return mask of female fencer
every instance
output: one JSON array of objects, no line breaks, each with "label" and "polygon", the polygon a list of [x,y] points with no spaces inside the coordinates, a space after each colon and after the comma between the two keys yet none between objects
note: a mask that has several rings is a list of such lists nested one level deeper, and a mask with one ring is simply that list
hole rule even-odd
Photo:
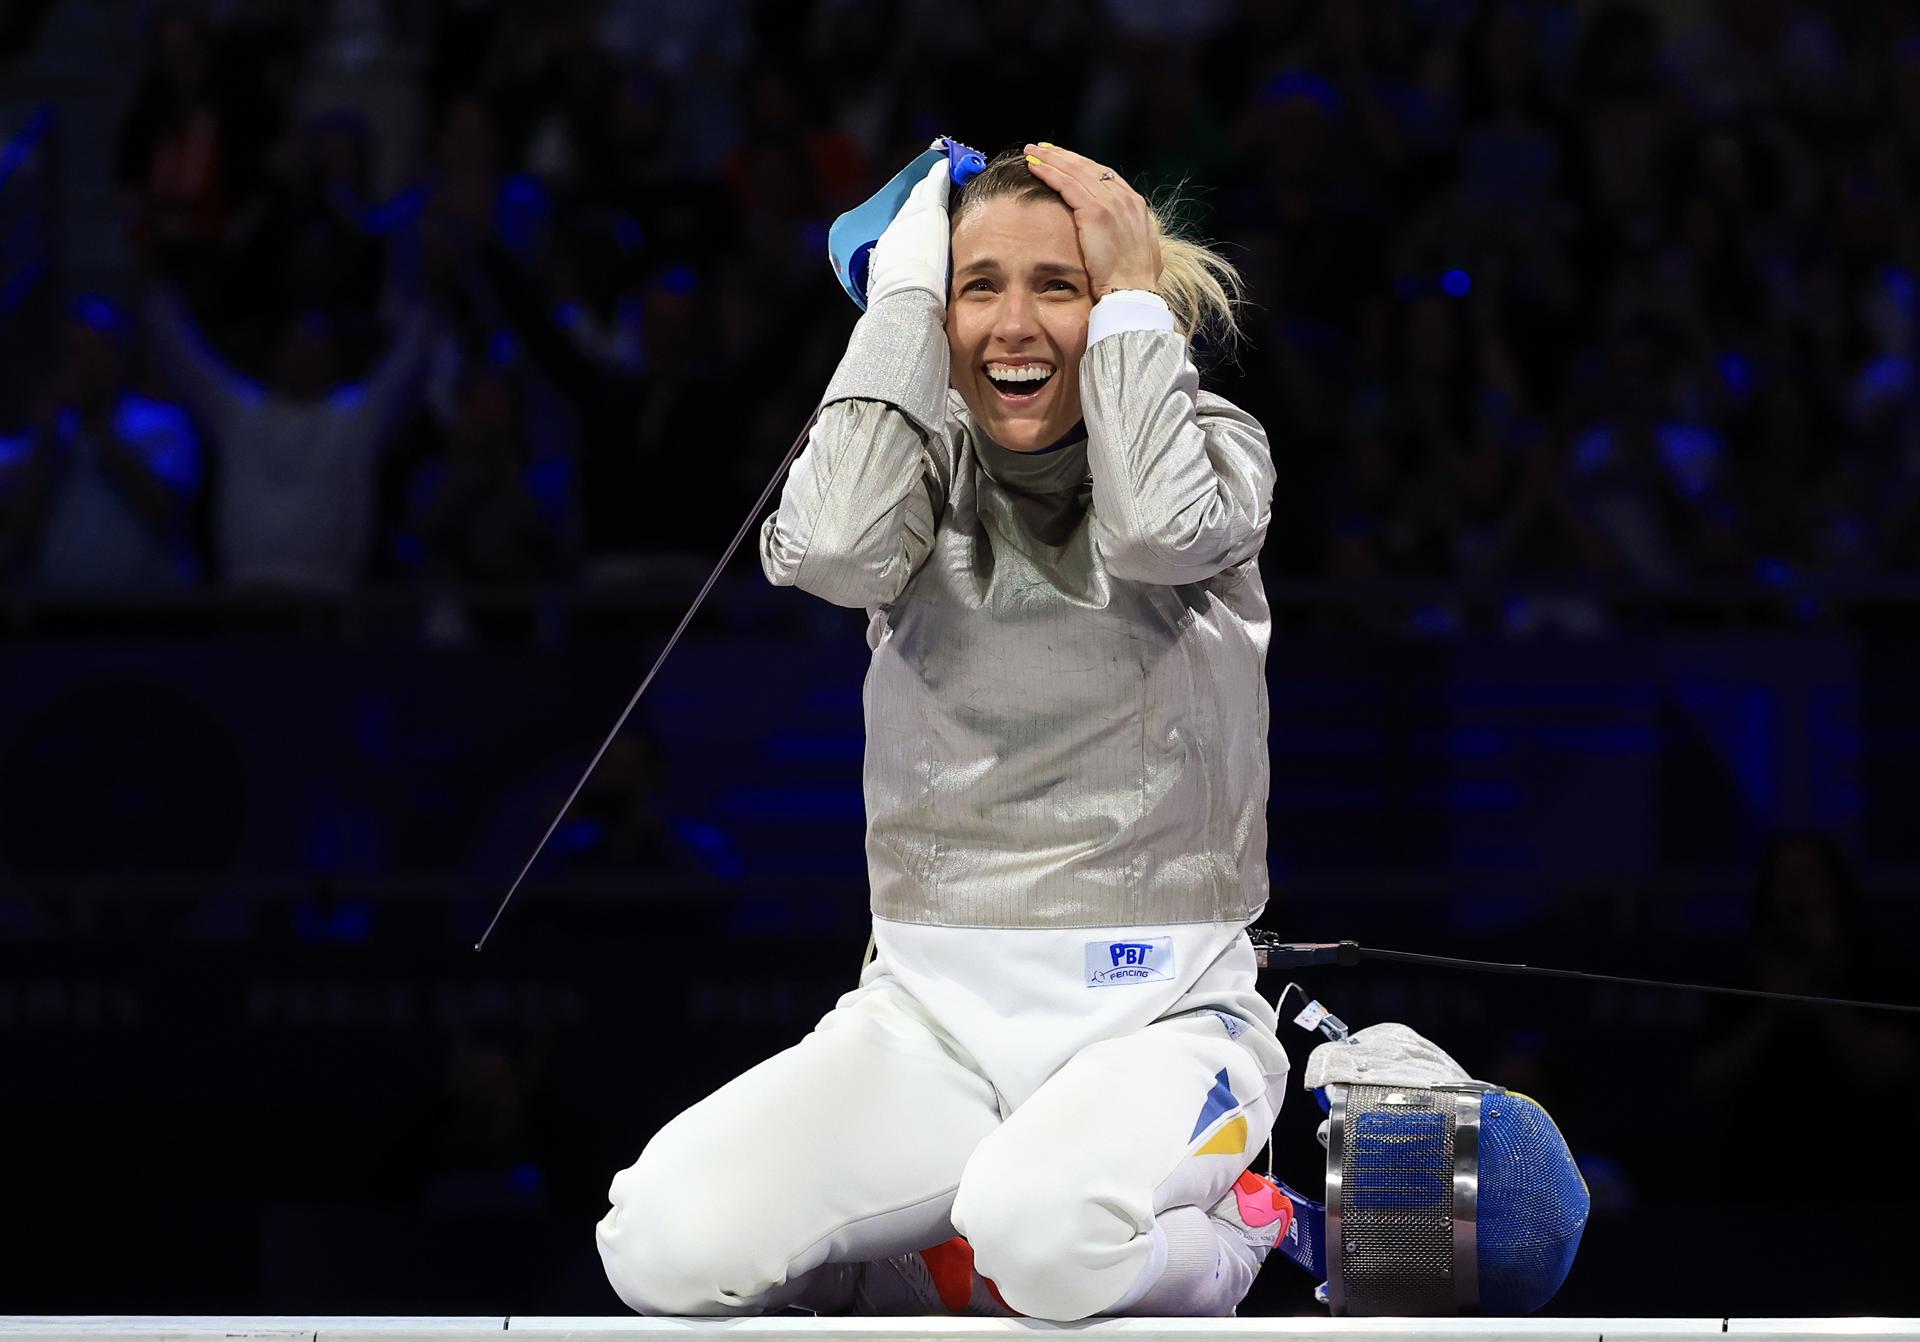
[{"label": "female fencer", "polygon": [[1199,385],[1191,342],[1234,335],[1238,277],[1218,255],[1170,235],[1157,212],[1111,168],[1042,143],[999,158],[955,192],[944,161],[929,170],[873,248],[862,316],[759,544],[768,579],[869,613],[864,786],[876,958],[814,1032],[671,1120],[614,1181],[597,1240],[611,1284],[645,1314],[743,1314],[795,1304],[828,1312],[1016,1312],[1053,1321],[1114,1314],[1228,1315],[1290,1214],[1279,1192],[1248,1168],[1274,1121],[1288,1067],[1244,931],[1266,901],[1268,609],[1256,560],[1269,520],[1274,470],[1262,425]]}]

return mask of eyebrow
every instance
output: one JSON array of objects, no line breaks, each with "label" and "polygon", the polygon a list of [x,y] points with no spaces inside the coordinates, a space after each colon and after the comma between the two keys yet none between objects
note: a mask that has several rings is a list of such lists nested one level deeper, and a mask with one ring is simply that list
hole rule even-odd
[{"label": "eyebrow", "polygon": [[[1033,264],[1032,271],[1038,275],[1055,275],[1084,276],[1085,272],[1083,267],[1055,261],[1046,261]],[[1004,273],[1004,269],[998,259],[987,257],[973,261],[955,271],[955,277],[981,272]]]}]

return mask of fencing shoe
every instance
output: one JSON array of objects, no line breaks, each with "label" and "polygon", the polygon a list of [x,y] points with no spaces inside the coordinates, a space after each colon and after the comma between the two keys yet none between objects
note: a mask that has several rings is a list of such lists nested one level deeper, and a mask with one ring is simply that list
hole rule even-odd
[{"label": "fencing shoe", "polygon": [[1294,1218],[1293,1203],[1273,1180],[1249,1169],[1234,1184],[1227,1194],[1208,1213],[1213,1219],[1232,1231],[1249,1249],[1256,1268],[1263,1263],[1277,1242],[1288,1233]]},{"label": "fencing shoe", "polygon": [[849,1313],[860,1315],[946,1315],[992,1317],[1019,1317],[1000,1297],[997,1288],[975,1270],[972,1245],[960,1236],[926,1249],[862,1265]]}]

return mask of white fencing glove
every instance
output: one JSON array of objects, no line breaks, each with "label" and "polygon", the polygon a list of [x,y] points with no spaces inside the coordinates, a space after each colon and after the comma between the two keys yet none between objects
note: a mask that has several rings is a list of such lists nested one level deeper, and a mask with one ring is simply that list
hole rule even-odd
[{"label": "white fencing glove", "polygon": [[943,153],[921,182],[914,186],[904,204],[876,241],[868,263],[867,304],[869,311],[894,293],[917,289],[932,293],[944,307],[947,300],[950,247],[950,223],[947,208],[951,182],[949,161]]},{"label": "white fencing glove", "polygon": [[1331,1084],[1421,1087],[1462,1084],[1472,1080],[1464,1069],[1447,1053],[1402,1023],[1379,1023],[1354,1032],[1347,1040],[1326,1042],[1315,1048],[1308,1058],[1303,1085],[1313,1092]]}]

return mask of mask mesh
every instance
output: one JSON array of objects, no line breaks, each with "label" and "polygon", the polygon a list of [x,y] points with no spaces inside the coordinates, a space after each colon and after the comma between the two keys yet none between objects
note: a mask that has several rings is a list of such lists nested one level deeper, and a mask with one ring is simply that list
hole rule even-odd
[{"label": "mask mesh", "polygon": [[1572,1264],[1590,1209],[1589,1193],[1560,1132],[1543,1109],[1525,1096],[1508,1093],[1487,1096],[1482,1103],[1478,1229],[1478,1259],[1482,1311],[1492,1314],[1523,1314],[1541,1308],[1562,1284]]},{"label": "mask mesh", "polygon": [[1341,1220],[1337,1246],[1344,1296],[1343,1313],[1350,1315],[1443,1315],[1457,1312],[1453,1271],[1453,1096],[1424,1090],[1349,1085],[1339,1151],[1342,1173]]}]

